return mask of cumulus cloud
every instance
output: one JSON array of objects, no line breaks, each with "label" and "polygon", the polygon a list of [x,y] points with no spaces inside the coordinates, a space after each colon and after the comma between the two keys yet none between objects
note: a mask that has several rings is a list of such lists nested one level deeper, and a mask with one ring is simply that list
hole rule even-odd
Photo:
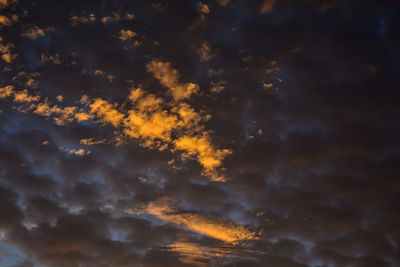
[{"label": "cumulus cloud", "polygon": [[[97,5],[71,1],[65,6],[56,1],[47,1],[45,6],[26,1],[9,1],[1,13],[7,25],[1,25],[0,74],[0,233],[0,265],[60,267],[69,266],[258,266],[397,266],[400,262],[398,250],[399,200],[398,164],[399,158],[398,100],[396,58],[398,18],[383,1],[370,1],[367,6],[359,1],[328,0],[270,1],[200,1],[209,7],[209,14],[196,10],[197,0],[179,4],[174,1],[102,1]],[[20,35],[35,24],[52,36],[33,41]],[[135,31],[137,35],[130,41],[119,41],[120,29]],[[6,247],[11,247],[18,256],[12,264],[7,263],[9,255]],[[69,18],[75,15],[78,28],[71,28]],[[123,212],[126,207],[141,210],[140,214]],[[135,40],[141,40],[141,46],[129,50]],[[128,15],[135,12],[141,15],[128,22]],[[106,77],[112,73],[116,77],[111,84]],[[12,13],[18,14],[18,23],[13,22]],[[202,62],[199,48],[205,48]],[[266,2],[265,14],[259,15]]]},{"label": "cumulus cloud", "polygon": [[109,123],[115,127],[117,127],[122,123],[124,116],[124,114],[123,114],[116,109],[115,110],[115,105],[111,104],[106,101],[99,98],[97,98],[89,105],[90,109],[90,112],[100,118],[101,122]]},{"label": "cumulus cloud", "polygon": [[33,95],[29,93],[27,89],[20,91],[15,91],[14,94],[14,102],[21,103],[27,103],[36,102],[40,100],[40,96],[38,95]]},{"label": "cumulus cloud", "polygon": [[62,126],[74,121],[78,122],[92,120],[102,124],[109,124],[123,133],[125,138],[138,140],[142,146],[161,150],[168,150],[173,153],[177,152],[180,158],[184,160],[191,158],[198,161],[203,168],[202,175],[207,176],[214,182],[225,182],[226,178],[220,174],[219,170],[225,157],[232,152],[228,149],[218,149],[213,145],[209,132],[205,129],[203,123],[210,117],[194,110],[187,102],[177,102],[185,99],[197,92],[199,86],[191,83],[183,84],[179,83],[179,73],[168,63],[153,61],[147,65],[147,69],[165,86],[174,97],[174,101],[168,102],[139,88],[133,88],[127,98],[127,104],[131,106],[126,111],[122,110],[117,103],[112,103],[100,98],[91,99],[85,95],[81,98],[82,107],[72,106],[59,107],[46,100],[39,102],[41,96],[29,94],[27,90],[15,91],[13,87],[5,87],[0,91],[3,98],[14,96],[14,103],[35,103],[30,105],[28,109],[41,116],[52,118],[56,124]]},{"label": "cumulus cloud", "polygon": [[[143,146],[154,147],[163,150],[169,148],[173,151],[183,151],[182,158],[194,157],[203,166],[204,170],[203,174],[210,177],[214,181],[226,181],[218,172],[217,169],[221,165],[224,158],[232,152],[227,149],[220,150],[215,148],[208,133],[201,127],[201,122],[204,118],[186,103],[176,104],[170,109],[166,109],[167,103],[151,94],[147,94],[140,88],[132,89],[128,98],[132,104],[132,108],[125,114],[117,110],[115,106],[102,99],[96,99],[89,105],[90,109],[90,113],[99,118],[101,122],[110,123],[115,127],[122,129],[126,136],[141,141]],[[172,140],[172,132],[175,131],[179,135]]]},{"label": "cumulus cloud", "polygon": [[0,99],[3,99],[9,97],[14,94],[14,86],[10,85],[7,85],[1,88],[0,89]]},{"label": "cumulus cloud", "polygon": [[171,63],[167,62],[157,61],[154,60],[146,65],[148,71],[154,74],[154,77],[159,80],[161,84],[168,88],[170,93],[171,93],[175,100],[179,101],[190,97],[192,94],[196,94],[199,90],[199,85],[192,83],[188,83],[184,84],[179,82],[180,75],[177,70],[172,68]]},{"label": "cumulus cloud", "polygon": [[17,56],[16,54],[12,54],[11,51],[11,50],[14,46],[12,43],[8,42],[4,42],[4,38],[0,36],[0,50],[1,58],[7,63],[11,63]]}]

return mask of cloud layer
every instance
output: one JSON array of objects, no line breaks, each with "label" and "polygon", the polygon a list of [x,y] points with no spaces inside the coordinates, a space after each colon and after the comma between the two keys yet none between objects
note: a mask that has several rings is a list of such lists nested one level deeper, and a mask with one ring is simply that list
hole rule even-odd
[{"label": "cloud layer", "polygon": [[399,266],[400,220],[398,213],[400,184],[399,179],[399,60],[398,56],[400,19],[395,1],[298,0],[122,1],[56,1],[0,0],[0,266],[8,267],[205,266],[335,266],[374,267]]}]

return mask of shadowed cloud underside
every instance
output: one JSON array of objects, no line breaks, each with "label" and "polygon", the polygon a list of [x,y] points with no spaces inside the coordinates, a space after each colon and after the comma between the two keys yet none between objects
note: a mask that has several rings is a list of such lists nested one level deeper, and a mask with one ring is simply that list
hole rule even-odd
[{"label": "shadowed cloud underside", "polygon": [[340,267],[400,267],[399,164],[400,159],[399,80],[400,15],[398,1],[310,0],[154,0],[148,1],[0,0],[0,267],[138,267],[241,266]]}]

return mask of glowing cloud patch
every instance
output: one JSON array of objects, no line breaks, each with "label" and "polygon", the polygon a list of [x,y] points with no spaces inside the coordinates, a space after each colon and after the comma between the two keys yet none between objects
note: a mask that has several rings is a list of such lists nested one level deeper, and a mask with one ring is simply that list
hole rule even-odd
[{"label": "glowing cloud patch", "polygon": [[233,244],[247,240],[253,240],[257,238],[255,233],[250,231],[244,227],[231,222],[227,222],[217,218],[210,218],[202,215],[191,213],[179,213],[176,207],[176,203],[173,199],[165,197],[153,202],[151,202],[145,206],[144,211],[149,214],[153,215],[162,220],[175,225],[180,228],[198,233],[224,242]]},{"label": "glowing cloud patch", "polygon": [[149,72],[153,73],[155,78],[159,80],[161,84],[168,88],[174,99],[178,101],[188,98],[193,94],[197,93],[199,90],[199,86],[193,83],[189,83],[183,84],[178,81],[180,76],[177,70],[172,68],[169,62],[153,61],[149,62],[146,67]]},{"label": "glowing cloud patch", "polygon": [[174,141],[175,147],[179,150],[185,151],[183,156],[195,156],[199,162],[204,168],[204,174],[211,177],[215,181],[225,181],[224,177],[219,177],[215,169],[220,166],[225,156],[231,154],[231,151],[227,149],[220,150],[213,147],[210,140],[208,134],[204,134],[197,136],[184,136]]},{"label": "glowing cloud patch", "polygon": [[[168,150],[173,153],[178,152],[178,156],[183,160],[190,158],[196,159],[203,168],[202,175],[208,176],[212,181],[223,182],[227,180],[219,174],[219,170],[225,157],[232,152],[227,149],[218,149],[213,145],[210,137],[203,124],[210,116],[197,111],[183,100],[198,91],[198,85],[191,83],[183,84],[179,83],[179,73],[171,67],[171,63],[152,61],[146,66],[161,83],[169,89],[169,93],[173,95],[174,100],[167,102],[163,98],[147,93],[140,88],[133,88],[123,104],[111,103],[100,98],[91,99],[87,95],[83,95],[80,100],[81,106],[71,106],[61,107],[51,104],[48,99],[40,102],[40,96],[29,94],[27,90],[17,91],[10,85],[0,88],[0,99],[13,98],[12,102],[25,105],[23,110],[32,112],[44,117],[52,117],[55,123],[60,126],[75,121],[80,122],[90,120],[103,124],[109,124],[119,130],[115,138],[118,144],[123,143],[125,139],[134,139],[139,141],[142,146],[161,150]],[[62,96],[55,97],[59,103],[63,100]],[[87,140],[87,145],[93,145],[97,143]]]},{"label": "glowing cloud patch", "polygon": [[211,258],[219,258],[232,257],[231,252],[233,251],[228,248],[211,247],[203,246],[199,244],[192,242],[187,242],[180,240],[166,246],[166,250],[170,251],[175,252],[181,255],[179,259],[182,263],[197,266],[208,266],[205,261]]}]

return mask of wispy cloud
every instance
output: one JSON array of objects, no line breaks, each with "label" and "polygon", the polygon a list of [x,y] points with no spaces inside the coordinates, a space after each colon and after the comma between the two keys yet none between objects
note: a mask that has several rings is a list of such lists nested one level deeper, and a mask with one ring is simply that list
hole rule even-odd
[{"label": "wispy cloud", "polygon": [[[177,202],[173,199],[168,197],[164,197],[149,203],[142,208],[142,211],[148,214],[156,216],[159,219],[172,224],[180,228],[198,233],[227,243],[236,244],[244,241],[257,239],[256,233],[251,231],[240,225],[238,225],[230,221],[225,221],[219,218],[213,217],[209,217],[199,214],[184,212],[179,212]],[[125,212],[132,213],[128,208]]]}]

